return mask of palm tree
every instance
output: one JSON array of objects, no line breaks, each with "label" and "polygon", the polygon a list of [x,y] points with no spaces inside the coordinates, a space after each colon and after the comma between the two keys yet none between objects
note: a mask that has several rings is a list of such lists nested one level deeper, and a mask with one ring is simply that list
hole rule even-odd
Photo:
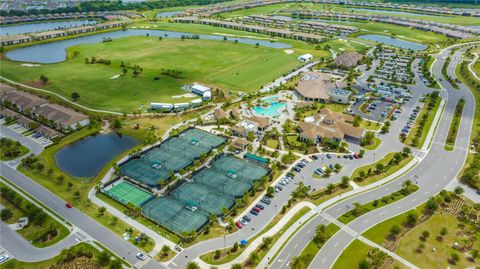
[{"label": "palm tree", "polygon": [[315,230],[315,235],[314,239],[316,244],[320,243],[322,244],[328,239],[329,235],[328,231],[326,230],[326,226],[323,224],[321,224],[317,226]]},{"label": "palm tree", "polygon": [[199,265],[195,262],[189,262],[186,267],[186,269],[200,269]]},{"label": "palm tree", "polygon": [[305,268],[305,266],[301,258],[297,256],[294,256],[289,264],[289,268],[292,269],[301,269]]}]

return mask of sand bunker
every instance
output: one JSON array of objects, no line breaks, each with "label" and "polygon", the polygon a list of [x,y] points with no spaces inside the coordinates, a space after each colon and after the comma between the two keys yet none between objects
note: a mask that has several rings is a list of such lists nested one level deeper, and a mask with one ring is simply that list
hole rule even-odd
[{"label": "sand bunker", "polygon": [[25,64],[21,64],[21,66],[28,67],[37,67],[42,66],[40,64],[36,64],[24,63]]},{"label": "sand bunker", "polygon": [[295,52],[293,51],[295,50],[287,49],[283,51],[287,54],[292,54]]},{"label": "sand bunker", "polygon": [[116,79],[120,77],[120,74],[115,75],[110,78],[111,79]]}]

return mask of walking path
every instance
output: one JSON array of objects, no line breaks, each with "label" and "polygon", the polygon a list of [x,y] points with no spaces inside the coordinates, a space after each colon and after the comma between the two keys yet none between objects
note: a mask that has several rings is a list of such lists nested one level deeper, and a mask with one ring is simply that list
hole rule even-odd
[{"label": "walking path", "polygon": [[468,65],[468,68],[469,70],[472,74],[477,80],[480,80],[480,76],[478,76],[473,67],[476,62],[479,58],[480,57],[479,53],[476,53],[472,54],[476,56],[475,57]]},{"label": "walking path", "polygon": [[336,219],[325,212],[319,214],[328,221],[334,224],[354,238],[358,239],[363,242],[375,248],[377,248],[388,254],[390,256],[396,260],[413,269],[420,269],[405,259],[379,245],[364,237],[360,234]]}]

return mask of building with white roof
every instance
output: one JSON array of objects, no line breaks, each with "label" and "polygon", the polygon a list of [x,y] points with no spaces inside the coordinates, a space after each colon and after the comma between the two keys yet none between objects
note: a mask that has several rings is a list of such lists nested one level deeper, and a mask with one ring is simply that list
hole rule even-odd
[{"label": "building with white roof", "polygon": [[299,62],[300,61],[305,62],[312,60],[313,56],[310,54],[305,54],[298,57]]}]

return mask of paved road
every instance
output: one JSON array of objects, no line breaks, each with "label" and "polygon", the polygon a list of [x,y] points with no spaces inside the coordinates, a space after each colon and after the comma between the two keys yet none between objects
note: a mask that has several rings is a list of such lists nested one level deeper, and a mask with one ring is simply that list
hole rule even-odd
[{"label": "paved road", "polygon": [[[134,265],[138,260],[135,255],[138,251],[138,249],[91,218],[75,208],[69,209],[65,207],[66,202],[59,198],[48,190],[33,180],[27,177],[5,163],[0,161],[0,166],[1,174],[12,183],[34,197],[41,203],[54,211],[84,232],[88,236],[94,239],[121,257],[125,257],[126,261]],[[17,249],[8,249],[8,244],[1,244],[14,256],[19,257],[19,252],[13,252]],[[45,251],[54,251],[54,248]]]},{"label": "paved road", "polygon": [[30,138],[18,133],[13,130],[2,124],[0,126],[0,133],[4,136],[11,138],[18,141],[30,150],[30,152],[36,155],[40,154],[44,149],[44,147]]},{"label": "paved road", "polygon": [[[364,215],[349,223],[348,227],[360,234],[372,226],[418,205],[422,203],[445,187],[457,174],[461,169],[466,156],[475,104],[474,99],[469,90],[462,85],[460,90],[456,90],[444,80],[440,82],[448,93],[448,100],[441,120],[430,150],[419,164],[413,169],[400,178],[378,188],[345,200],[327,209],[325,213],[336,218],[349,210],[354,202],[366,203],[372,200],[389,194],[400,189],[402,182],[408,179],[418,182],[420,190],[410,195],[408,199],[404,199]],[[298,256],[302,249],[313,237],[315,228],[319,223],[328,224],[327,220],[320,215],[306,225],[290,240],[272,264],[270,268],[288,268],[288,263],[293,256]],[[354,239],[350,234],[342,231],[335,234],[325,245],[312,262],[309,268],[331,268],[339,255]],[[448,152],[443,149],[448,130],[457,101],[464,96],[466,101],[462,120],[457,137],[455,151]],[[439,58],[439,63],[435,66],[434,73],[435,77],[441,77],[441,67],[450,51],[443,51]],[[454,67],[458,63],[461,52],[457,52],[453,58],[448,73],[454,73]],[[447,161],[449,165],[444,165]]]},{"label": "paved road", "polygon": [[35,247],[18,233],[7,226],[4,222],[0,221],[0,231],[1,229],[0,245],[18,260],[28,262],[36,262],[50,259],[58,255],[62,249],[71,247],[77,244],[86,237],[79,232],[70,235],[52,246],[44,248],[39,248]]}]

